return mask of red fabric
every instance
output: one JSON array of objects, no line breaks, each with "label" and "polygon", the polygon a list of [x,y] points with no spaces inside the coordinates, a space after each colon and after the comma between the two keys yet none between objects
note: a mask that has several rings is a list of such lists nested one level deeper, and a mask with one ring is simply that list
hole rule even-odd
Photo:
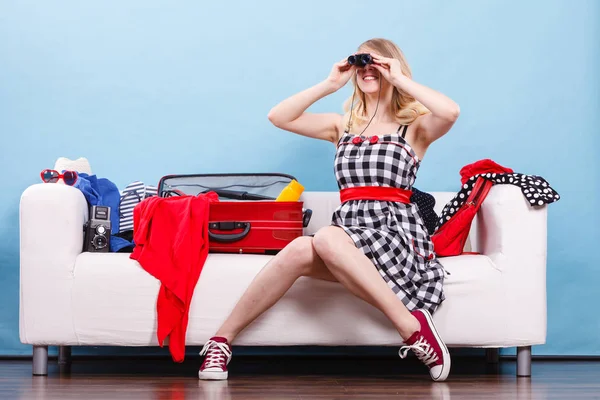
[{"label": "red fabric", "polygon": [[143,269],[160,281],[161,285],[157,300],[157,314],[158,324],[157,333],[158,343],[162,347],[165,339],[170,336],[169,349],[174,361],[181,363],[184,359],[186,334],[189,308],[195,287],[208,254],[209,245],[208,226],[209,202],[218,201],[217,193],[211,192],[204,195],[162,198],[163,197],[151,197],[144,200],[135,207],[133,213],[135,247],[129,258],[139,261]]},{"label": "red fabric", "polygon": [[461,183],[465,184],[469,178],[473,176],[478,174],[491,173],[513,173],[513,170],[502,166],[490,159],[483,159],[475,162],[471,164],[465,165],[460,171],[461,179]]},{"label": "red fabric", "polygon": [[454,256],[462,254],[466,241],[468,237],[472,221],[482,204],[493,183],[493,182],[482,177],[478,177],[476,182],[468,198],[458,211],[434,233],[431,237],[434,247],[435,253],[440,256]]},{"label": "red fabric", "polygon": [[355,187],[342,189],[340,192],[340,198],[342,203],[351,200],[370,200],[391,201],[395,201],[405,203],[410,203],[410,199],[413,191],[398,188],[388,187],[366,186],[364,187]]}]

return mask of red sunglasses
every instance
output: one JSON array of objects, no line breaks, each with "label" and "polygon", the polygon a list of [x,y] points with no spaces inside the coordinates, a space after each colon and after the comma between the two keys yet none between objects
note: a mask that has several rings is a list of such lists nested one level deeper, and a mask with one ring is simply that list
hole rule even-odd
[{"label": "red sunglasses", "polygon": [[60,179],[62,179],[66,185],[70,185],[70,186],[74,185],[78,178],[77,172],[73,171],[66,171],[62,174],[55,170],[49,169],[44,169],[40,174],[42,181],[46,183],[56,183]]}]

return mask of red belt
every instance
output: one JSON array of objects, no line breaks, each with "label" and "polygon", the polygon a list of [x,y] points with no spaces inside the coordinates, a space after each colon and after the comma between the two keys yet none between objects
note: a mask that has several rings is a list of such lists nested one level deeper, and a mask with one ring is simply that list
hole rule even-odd
[{"label": "red belt", "polygon": [[402,189],[390,187],[366,186],[362,187],[355,187],[343,189],[340,192],[340,198],[342,203],[352,200],[369,200],[392,201],[406,203],[410,203],[410,199],[412,194],[411,190]]}]

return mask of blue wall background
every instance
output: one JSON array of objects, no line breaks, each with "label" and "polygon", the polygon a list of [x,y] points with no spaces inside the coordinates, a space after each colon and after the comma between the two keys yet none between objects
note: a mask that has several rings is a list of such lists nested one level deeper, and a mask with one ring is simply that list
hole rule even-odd
[{"label": "blue wall background", "polygon": [[[22,1],[0,3],[0,116],[2,187],[0,207],[0,355],[30,354],[30,347],[20,344],[18,336],[18,203],[23,189],[39,180],[39,170],[53,166],[57,157],[89,157],[94,173],[112,180],[121,188],[135,179],[156,183],[161,176],[170,173],[243,171],[280,171],[293,174],[311,190],[336,190],[332,169],[333,146],[272,128],[266,117],[270,108],[282,99],[326,78],[332,66],[369,37],[389,37],[402,47],[413,69],[415,80],[448,94],[461,105],[462,115],[452,131],[429,150],[417,183],[422,190],[458,190],[460,167],[477,159],[490,158],[519,172],[543,175],[563,197],[549,209],[548,300],[548,344],[534,348],[534,355],[600,355],[600,322],[597,287],[600,277],[596,250],[599,236],[600,160],[595,156],[600,148],[600,3],[593,0],[565,1],[458,1],[450,2],[381,0],[376,7],[367,7],[365,1],[275,1],[178,2],[140,0],[94,2],[61,1],[47,2]],[[338,111],[349,92],[349,86],[314,105],[312,111]]]}]

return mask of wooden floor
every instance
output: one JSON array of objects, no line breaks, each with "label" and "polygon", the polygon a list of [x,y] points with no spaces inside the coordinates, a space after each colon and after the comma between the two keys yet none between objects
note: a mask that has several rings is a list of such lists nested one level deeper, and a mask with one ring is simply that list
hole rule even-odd
[{"label": "wooden floor", "polygon": [[0,361],[0,399],[58,400],[79,399],[89,400],[150,399],[162,400],[219,399],[383,399],[398,398],[421,399],[517,399],[521,400],[544,399],[600,399],[600,362],[592,361],[563,362],[559,361],[534,361],[532,378],[516,378],[514,360],[502,361],[494,367],[489,367],[482,361],[475,359],[453,360],[453,371],[445,383],[433,383],[422,366],[409,360],[391,359],[342,359],[258,358],[247,357],[235,359],[231,366],[229,381],[199,381],[196,376],[199,359],[188,360],[180,365],[167,360],[146,359],[130,360],[74,360],[70,370],[60,369],[55,360],[50,360],[48,377],[32,377],[30,361]]}]

